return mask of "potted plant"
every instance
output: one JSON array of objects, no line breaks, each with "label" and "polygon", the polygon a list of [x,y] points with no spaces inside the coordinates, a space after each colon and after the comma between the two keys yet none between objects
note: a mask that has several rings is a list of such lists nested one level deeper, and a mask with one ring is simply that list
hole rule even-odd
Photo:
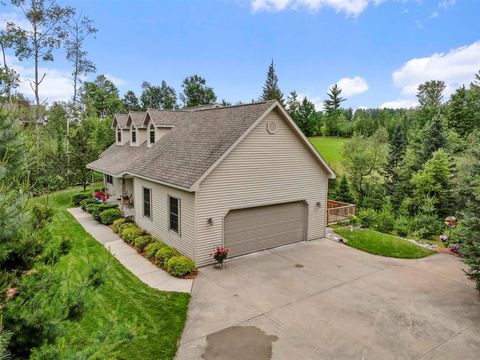
[{"label": "potted plant", "polygon": [[228,255],[229,250],[220,246],[217,246],[215,251],[214,252],[210,254],[217,262],[216,268],[222,268],[225,261]]}]

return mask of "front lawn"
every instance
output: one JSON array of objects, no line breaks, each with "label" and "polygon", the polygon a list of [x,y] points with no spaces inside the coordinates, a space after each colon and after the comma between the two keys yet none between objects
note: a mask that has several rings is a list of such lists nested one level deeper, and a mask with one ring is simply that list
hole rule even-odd
[{"label": "front lawn", "polygon": [[347,138],[335,137],[318,136],[316,137],[310,137],[309,139],[316,149],[333,169],[339,177],[344,174],[344,169],[342,164],[343,158],[343,148],[345,143],[351,140]]},{"label": "front lawn", "polygon": [[357,230],[351,231],[347,229],[338,229],[334,232],[348,240],[347,245],[373,254],[389,257],[412,259],[421,258],[435,253],[434,251],[421,247],[401,238],[392,235],[370,230]]},{"label": "front lawn", "polygon": [[80,322],[68,324],[65,332],[57,341],[65,346],[79,349],[92,343],[100,330],[113,320],[119,326],[128,326],[136,335],[130,342],[120,348],[119,359],[172,359],[176,353],[177,345],[185,324],[190,294],[159,291],[143,283],[125,268],[99,243],[88,234],[66,209],[72,206],[70,199],[73,194],[77,193],[81,190],[77,188],[53,194],[49,199],[56,209],[55,216],[42,235],[52,238],[66,238],[71,240],[72,248],[68,254],[62,257],[56,269],[68,278],[81,277],[92,263],[102,264],[106,274],[104,284],[94,291],[88,299],[86,312]]}]

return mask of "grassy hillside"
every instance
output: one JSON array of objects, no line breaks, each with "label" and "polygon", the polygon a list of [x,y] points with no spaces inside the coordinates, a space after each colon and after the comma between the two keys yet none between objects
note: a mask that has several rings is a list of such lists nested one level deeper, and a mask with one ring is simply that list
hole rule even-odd
[{"label": "grassy hillside", "polygon": [[70,199],[73,194],[80,192],[80,188],[75,189],[56,193],[49,198],[56,210],[55,216],[42,235],[51,239],[67,238],[71,240],[72,248],[68,254],[62,257],[56,269],[64,275],[67,281],[78,278],[87,271],[90,265],[97,264],[105,268],[105,282],[100,288],[89,294],[86,313],[80,321],[66,324],[66,331],[57,341],[67,347],[80,349],[97,341],[98,334],[112,321],[118,326],[128,326],[136,335],[133,340],[120,348],[118,359],[172,359],[176,353],[177,343],[182,332],[186,318],[189,300],[188,294],[161,291],[151,288],[142,282],[119,263],[101,244],[91,237],[66,209],[72,206]]},{"label": "grassy hillside", "polygon": [[336,173],[338,177],[344,174],[344,169],[342,165],[343,145],[351,139],[346,138],[334,137],[322,137],[310,137],[309,139],[311,142]]}]

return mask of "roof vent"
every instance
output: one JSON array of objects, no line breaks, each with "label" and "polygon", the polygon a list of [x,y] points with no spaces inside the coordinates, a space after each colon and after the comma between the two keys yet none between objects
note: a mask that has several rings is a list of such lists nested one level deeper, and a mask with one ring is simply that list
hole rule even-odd
[{"label": "roof vent", "polygon": [[277,122],[272,120],[267,122],[267,132],[270,134],[275,134],[277,131]]}]

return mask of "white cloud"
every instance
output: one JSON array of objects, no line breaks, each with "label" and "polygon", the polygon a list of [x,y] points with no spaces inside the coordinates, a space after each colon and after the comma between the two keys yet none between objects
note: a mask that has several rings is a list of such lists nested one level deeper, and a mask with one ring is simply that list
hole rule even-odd
[{"label": "white cloud", "polygon": [[408,96],[413,96],[416,94],[418,85],[429,80],[443,80],[446,84],[446,88],[445,95],[448,96],[457,88],[463,84],[469,83],[480,67],[480,40],[470,45],[450,50],[448,53],[435,53],[429,57],[415,58],[408,61],[399,69],[392,74],[394,85],[400,88],[403,95]]},{"label": "white cloud", "polygon": [[[349,97],[366,92],[369,88],[367,81],[363,78],[359,76],[356,76],[352,78],[344,77],[335,83],[342,89],[342,95]],[[329,86],[331,87],[333,85],[333,84]]]},{"label": "white cloud", "polygon": [[104,74],[106,78],[112,82],[112,83],[118,87],[122,86],[127,84],[127,81],[123,79],[116,77],[110,74]]},{"label": "white cloud", "polygon": [[418,104],[416,100],[412,99],[396,99],[398,100],[389,101],[384,103],[379,106],[379,108],[387,108],[394,109],[405,108],[409,108],[416,107]]},{"label": "white cloud", "polygon": [[443,8],[445,9],[450,7],[456,4],[456,0],[443,0],[438,3],[439,8]]},{"label": "white cloud", "polygon": [[298,100],[301,101],[305,98],[303,97],[305,97],[314,104],[317,111],[319,111],[323,110],[323,101],[325,100],[318,96],[312,96],[299,93],[298,96]]},{"label": "white cloud", "polygon": [[342,12],[349,16],[359,16],[370,4],[377,5],[384,1],[382,0],[251,0],[251,7],[254,12],[263,10],[270,11],[281,11],[289,9],[296,9],[303,7],[315,12],[324,7],[329,7],[333,9],[337,12]]},{"label": "white cloud", "polygon": [[16,24],[23,29],[27,30],[31,30],[32,28],[30,22],[19,12],[5,12],[0,14],[0,28],[5,29],[8,22],[12,22]]}]

